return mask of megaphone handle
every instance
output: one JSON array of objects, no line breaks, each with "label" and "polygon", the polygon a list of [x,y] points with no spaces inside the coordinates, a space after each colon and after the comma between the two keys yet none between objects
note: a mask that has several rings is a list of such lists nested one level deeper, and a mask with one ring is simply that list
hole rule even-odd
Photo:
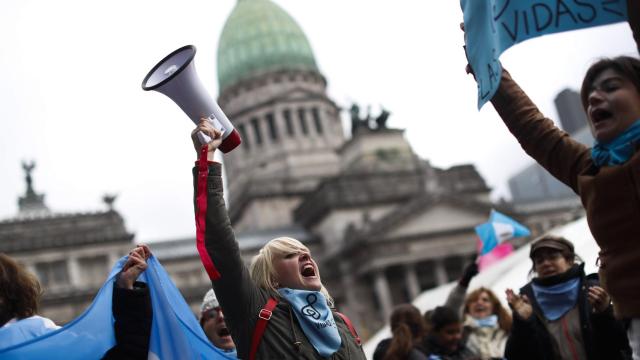
[{"label": "megaphone handle", "polygon": [[205,145],[212,141],[212,139],[207,135],[201,131],[200,131],[196,133],[201,145]]},{"label": "megaphone handle", "polygon": [[[213,114],[206,118],[206,120],[218,130],[224,133],[225,129],[220,122],[216,119],[214,115]],[[202,146],[203,145],[210,143],[212,140],[209,136],[205,134],[201,131],[200,130],[197,134],[199,140]]]}]

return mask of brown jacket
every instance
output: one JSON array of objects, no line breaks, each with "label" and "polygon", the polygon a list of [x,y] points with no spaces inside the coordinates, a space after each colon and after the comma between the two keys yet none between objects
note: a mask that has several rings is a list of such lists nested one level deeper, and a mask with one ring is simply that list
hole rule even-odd
[{"label": "brown jacket", "polygon": [[640,317],[640,153],[638,152],[626,163],[620,166],[596,168],[593,164],[589,148],[573,139],[566,133],[555,126],[552,121],[544,116],[505,70],[502,75],[500,87],[491,101],[507,126],[526,152],[555,177],[570,187],[579,195],[586,210],[589,227],[600,248],[600,271],[601,281],[613,299],[617,315],[621,317]]}]

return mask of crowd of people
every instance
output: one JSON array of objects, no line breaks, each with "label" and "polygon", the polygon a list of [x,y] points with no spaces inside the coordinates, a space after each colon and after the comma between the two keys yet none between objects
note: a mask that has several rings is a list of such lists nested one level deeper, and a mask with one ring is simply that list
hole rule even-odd
[{"label": "crowd of people", "polygon": [[475,263],[469,264],[455,287],[451,291],[445,304],[428,311],[421,317],[418,309],[409,304],[403,304],[394,309],[390,319],[390,325],[393,336],[379,343],[374,354],[374,360],[408,359],[478,360],[501,359],[548,360],[557,359],[631,359],[632,355],[624,322],[615,318],[611,301],[606,291],[600,286],[597,274],[584,275],[584,265],[575,254],[573,244],[565,238],[547,235],[533,242],[530,251],[532,279],[516,293],[511,289],[506,289],[506,300],[511,310],[506,309],[493,291],[484,287],[478,288],[466,294],[470,279],[478,272]]},{"label": "crowd of people", "polygon": [[[637,151],[640,146],[640,59],[622,56],[598,61],[586,73],[580,95],[596,142],[591,149],[574,140],[544,116],[504,69],[499,87],[491,102],[506,125],[528,154],[581,197],[591,231],[601,250],[599,257],[599,274],[587,274],[570,240],[548,234],[531,243],[530,257],[532,264],[530,277],[519,291],[509,289],[501,296],[484,286],[469,291],[470,280],[479,272],[476,263],[469,264],[445,303],[422,314],[411,304],[396,306],[389,320],[392,336],[378,343],[373,360],[406,359],[537,359],[597,360],[602,359],[640,359],[640,249],[635,243],[640,237],[640,157]],[[222,133],[203,118],[191,135],[199,160],[193,171],[198,249],[213,288],[205,294],[199,313],[200,326],[212,345],[231,356],[243,359],[365,359],[360,337],[348,317],[338,311],[329,292],[322,283],[320,270],[309,249],[297,239],[282,237],[269,241],[252,260],[250,267],[244,266],[225,206],[220,164],[213,161],[213,155],[221,141]],[[142,244],[131,251],[113,286],[113,323],[116,345],[98,357],[109,359],[147,359],[153,314],[149,290],[137,278],[146,270],[150,249]],[[33,339],[59,329],[51,320],[37,315],[41,289],[37,279],[6,254],[0,254],[0,343],[5,347]],[[640,0],[627,0],[629,20],[637,45],[640,38]],[[197,135],[201,131],[213,140],[202,146]]]}]

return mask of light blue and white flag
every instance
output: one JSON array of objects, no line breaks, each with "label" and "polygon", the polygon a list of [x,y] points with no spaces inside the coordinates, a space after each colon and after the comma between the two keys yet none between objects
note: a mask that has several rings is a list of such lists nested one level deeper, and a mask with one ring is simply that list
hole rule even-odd
[{"label": "light blue and white flag", "polygon": [[498,87],[502,72],[499,57],[506,49],[522,41],[543,35],[621,22],[627,19],[626,0],[460,0],[464,18],[467,58],[474,72],[478,87],[478,110],[493,97]]},{"label": "light blue and white flag", "polygon": [[480,251],[481,256],[490,252],[497,246],[505,241],[516,238],[529,236],[531,234],[528,228],[507,216],[492,209],[489,221],[475,227],[475,230],[479,238],[482,243],[482,247]]},{"label": "light blue and white flag", "polygon": [[[235,359],[235,358],[212,346],[200,326],[196,318],[166,272],[153,255],[148,260],[148,267],[138,280],[146,282],[150,291],[153,309],[153,316],[149,359]],[[112,303],[113,284],[116,274],[119,273],[126,261],[127,257],[122,257],[111,271],[107,280],[88,309],[76,319],[61,328],[19,344],[0,349],[0,359],[6,360],[23,359],[48,359],[52,360],[99,359],[116,343],[113,328]]]}]

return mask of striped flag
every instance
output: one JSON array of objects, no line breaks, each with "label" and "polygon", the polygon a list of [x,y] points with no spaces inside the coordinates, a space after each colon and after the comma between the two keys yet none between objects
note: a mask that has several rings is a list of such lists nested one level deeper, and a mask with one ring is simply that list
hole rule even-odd
[{"label": "striped flag", "polygon": [[482,244],[480,255],[486,255],[500,244],[510,239],[529,236],[531,234],[528,228],[507,216],[492,209],[489,221],[475,227],[475,230]]}]

